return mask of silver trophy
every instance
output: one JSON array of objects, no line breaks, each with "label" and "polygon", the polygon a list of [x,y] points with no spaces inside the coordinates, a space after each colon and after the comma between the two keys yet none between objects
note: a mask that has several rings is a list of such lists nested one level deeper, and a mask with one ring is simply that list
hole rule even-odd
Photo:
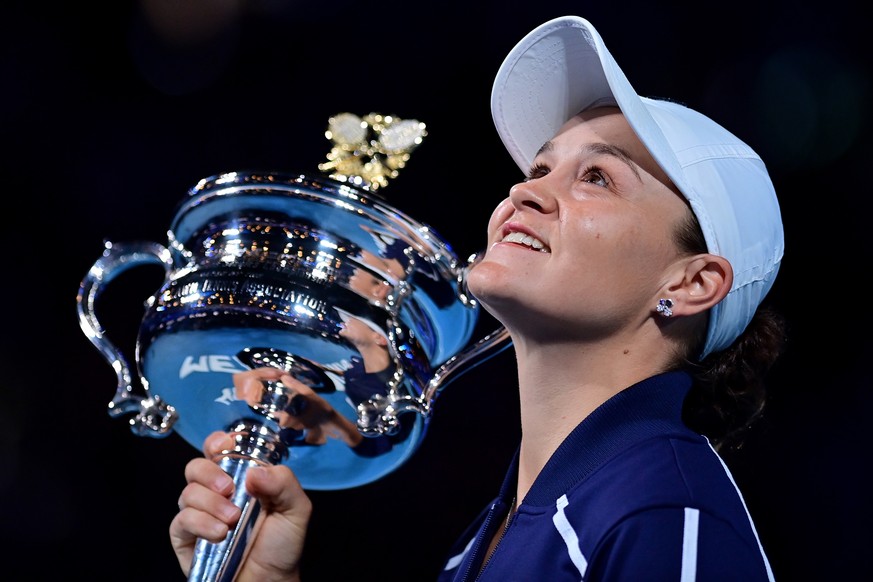
[{"label": "silver trophy", "polygon": [[[380,192],[405,164],[426,133],[424,123],[375,114],[363,118],[347,113],[331,118],[326,136],[334,143],[319,177],[272,172],[231,172],[200,180],[177,207],[165,245],[153,242],[109,242],[80,284],[77,300],[81,329],[117,373],[117,390],[107,408],[113,417],[128,417],[135,435],[161,438],[174,431],[199,450],[206,436],[219,429],[233,433],[236,445],[216,459],[237,485],[234,501],[242,510],[240,522],[221,544],[198,541],[189,581],[233,580],[260,507],[242,486],[248,467],[286,463],[307,490],[332,490],[360,486],[385,476],[410,458],[424,437],[435,399],[446,384],[511,344],[503,327],[476,341],[471,341],[480,308],[466,290],[466,273],[479,256],[460,260],[443,237],[386,202]],[[108,340],[94,308],[103,289],[119,274],[136,266],[156,264],[165,268],[164,284],[147,299],[135,346],[136,379],[121,350]]]}]

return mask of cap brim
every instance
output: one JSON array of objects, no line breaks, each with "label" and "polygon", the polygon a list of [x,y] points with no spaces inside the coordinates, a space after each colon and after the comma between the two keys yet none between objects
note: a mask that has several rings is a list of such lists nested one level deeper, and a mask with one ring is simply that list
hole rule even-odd
[{"label": "cap brim", "polygon": [[[659,148],[655,142],[662,139],[642,100],[633,88],[605,46],[599,34],[587,20],[573,15],[551,20],[537,27],[522,39],[509,53],[497,73],[491,94],[491,110],[496,129],[510,155],[523,172],[527,172],[539,148],[554,136],[564,123],[581,111],[599,105],[617,105],[623,112],[631,125],[654,155]],[[658,161],[671,177],[674,161],[668,158]]]}]

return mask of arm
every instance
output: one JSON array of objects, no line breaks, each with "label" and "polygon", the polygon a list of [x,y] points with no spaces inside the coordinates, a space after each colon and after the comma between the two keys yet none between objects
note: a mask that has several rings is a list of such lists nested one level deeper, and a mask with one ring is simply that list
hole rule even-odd
[{"label": "arm", "polygon": [[685,579],[762,581],[772,580],[772,574],[764,554],[750,530],[741,524],[733,524],[722,518],[703,511],[688,513],[681,508],[666,507],[637,513],[618,524],[601,542],[591,559],[587,580],[623,580],[627,579],[676,580]]}]

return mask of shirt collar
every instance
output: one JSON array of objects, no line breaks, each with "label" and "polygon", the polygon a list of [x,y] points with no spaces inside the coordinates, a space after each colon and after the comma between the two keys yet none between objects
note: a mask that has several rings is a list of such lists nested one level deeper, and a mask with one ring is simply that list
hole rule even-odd
[{"label": "shirt collar", "polygon": [[[524,499],[525,504],[548,505],[606,461],[636,443],[658,434],[677,432],[687,434],[688,430],[682,420],[682,407],[691,384],[691,376],[685,371],[672,371],[650,377],[615,394],[586,417],[566,438],[548,461]],[[508,499],[515,494],[518,471],[518,452],[517,450],[501,489],[501,497]]]}]

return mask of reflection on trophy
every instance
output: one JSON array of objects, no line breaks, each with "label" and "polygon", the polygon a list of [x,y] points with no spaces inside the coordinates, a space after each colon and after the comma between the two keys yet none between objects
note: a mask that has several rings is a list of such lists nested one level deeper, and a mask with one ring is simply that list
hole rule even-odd
[{"label": "reflection on trophy", "polygon": [[[244,510],[238,526],[222,544],[198,543],[189,580],[231,580],[245,554],[246,540],[260,509],[241,485],[250,466],[283,463],[292,468],[304,488],[330,490],[367,484],[395,470],[412,455],[424,436],[435,399],[447,382],[510,345],[504,329],[471,343],[479,306],[466,290],[466,273],[477,255],[461,262],[438,233],[388,204],[380,192],[407,162],[410,154],[426,134],[424,123],[374,114],[361,118],[347,113],[331,118],[327,136],[334,144],[321,170],[331,175],[319,178],[275,172],[231,172],[200,180],[177,207],[165,245],[152,242],[109,242],[81,283],[77,299],[81,328],[117,373],[118,386],[108,413],[128,417],[134,434],[161,438],[174,431],[198,449],[207,435],[216,430],[230,431],[235,437],[235,448],[223,452],[219,462],[237,484],[234,502]],[[120,350],[107,340],[94,306],[106,285],[121,272],[145,264],[160,264],[166,273],[162,286],[148,298],[135,346],[138,387],[134,385],[134,373]]]}]

